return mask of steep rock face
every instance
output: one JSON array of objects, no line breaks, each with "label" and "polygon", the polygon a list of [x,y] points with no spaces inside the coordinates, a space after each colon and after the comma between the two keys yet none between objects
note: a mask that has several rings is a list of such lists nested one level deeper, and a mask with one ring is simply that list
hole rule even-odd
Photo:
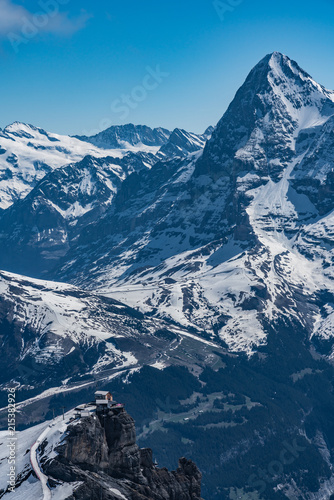
[{"label": "steep rock face", "polygon": [[200,150],[203,149],[211,129],[207,130],[209,131],[202,135],[194,134],[181,129],[175,129],[171,134],[167,143],[161,147],[157,155],[161,157],[171,157],[176,156],[183,157]]},{"label": "steep rock face", "polygon": [[77,465],[85,464],[86,468],[93,470],[106,469],[108,466],[108,447],[103,429],[100,423],[96,418],[90,420],[86,419],[76,425],[74,425],[68,429],[69,433],[65,443],[62,447],[61,456]]},{"label": "steep rock face", "polygon": [[334,208],[334,176],[333,172],[334,158],[334,115],[322,126],[318,125],[302,131],[299,135],[296,144],[296,153],[300,155],[301,159],[296,165],[293,172],[292,187],[300,194],[305,196],[314,204],[320,215],[324,215]]},{"label": "steep rock face", "polygon": [[116,494],[112,495],[114,490],[128,499],[135,500],[147,499],[158,500],[201,500],[201,474],[193,462],[184,458],[180,459],[177,471],[170,472],[165,468],[160,469],[155,466],[152,459],[152,449],[141,449],[137,446],[134,422],[124,409],[111,411],[107,415],[98,417],[94,416],[83,419],[79,422],[69,426],[67,435],[64,441],[56,450],[58,454],[56,458],[47,462],[45,466],[45,470],[51,480],[70,482],[77,481],[82,483],[71,497],[80,500],[88,498],[92,500],[121,498]]},{"label": "steep rock face", "polygon": [[118,414],[114,414],[107,417],[104,425],[107,444],[110,451],[109,455],[108,474],[123,477],[131,476],[139,477],[140,473],[140,453],[138,448],[136,445],[136,436],[134,422],[132,418],[125,411],[122,411]]},{"label": "steep rock face", "polygon": [[[215,186],[212,191],[197,190],[190,181],[196,162],[196,156],[190,159],[163,161],[157,163],[150,171],[132,175],[123,184],[112,205],[103,218],[83,232],[73,248],[66,257],[66,261],[70,260],[70,266],[64,265],[49,276],[58,275],[60,279],[95,281],[95,286],[100,280],[100,266],[92,270],[89,261],[85,258],[86,248],[98,263],[101,258],[108,271],[102,279],[138,279],[139,273],[143,277],[148,269],[157,266],[181,252],[188,251],[222,237],[232,230],[228,226],[224,209],[226,202],[226,194],[223,183]],[[91,245],[91,242],[99,240],[99,245]],[[89,277],[86,265],[90,270]],[[163,272],[163,267],[158,268]]]}]

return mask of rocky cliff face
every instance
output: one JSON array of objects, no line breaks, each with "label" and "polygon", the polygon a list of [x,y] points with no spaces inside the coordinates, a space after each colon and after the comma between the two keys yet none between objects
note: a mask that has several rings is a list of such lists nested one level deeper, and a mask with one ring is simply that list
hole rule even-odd
[{"label": "rocky cliff face", "polygon": [[201,498],[201,473],[193,462],[184,458],[180,458],[178,470],[170,472],[165,468],[159,469],[153,462],[151,449],[141,449],[137,446],[134,420],[124,409],[110,411],[107,415],[86,417],[68,427],[68,433],[62,444],[56,448],[58,455],[45,465],[45,470],[51,482],[77,482],[82,483],[68,499],[86,500],[104,500],[124,498],[134,500],[148,499],[155,500],[195,500]]},{"label": "rocky cliff face", "polygon": [[200,135],[188,132],[182,129],[176,128],[171,134],[167,143],[162,146],[159,151],[158,157],[162,158],[167,157],[186,157],[189,153],[193,153],[202,149],[203,149],[207,140],[210,136],[211,128],[207,129],[203,135]]}]

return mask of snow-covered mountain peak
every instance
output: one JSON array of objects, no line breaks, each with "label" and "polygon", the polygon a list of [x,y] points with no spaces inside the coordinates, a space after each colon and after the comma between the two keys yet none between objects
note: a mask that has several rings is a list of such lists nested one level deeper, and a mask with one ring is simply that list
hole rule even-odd
[{"label": "snow-covered mountain peak", "polygon": [[[304,85],[311,91],[320,93],[320,97],[327,98],[334,102],[334,92],[326,88],[318,83],[292,59],[285,55],[278,52],[274,52],[268,56],[269,58],[268,64],[271,70],[269,76],[275,76],[281,79],[282,83],[288,79],[294,79],[301,84],[298,91],[304,90],[300,87]],[[313,95],[313,99],[317,96]]]},{"label": "snow-covered mountain peak", "polygon": [[129,124],[117,126],[112,126],[105,130],[104,130],[93,136],[77,136],[77,138],[83,141],[91,143],[100,148],[111,149],[109,148],[131,149],[131,147],[135,147],[138,149],[155,153],[157,152],[159,148],[167,142],[171,133],[170,131],[161,127],[155,128],[153,129],[147,126],[137,125],[130,123]]},{"label": "snow-covered mountain peak", "polygon": [[[261,92],[267,86],[267,82],[269,82],[271,89],[283,84],[283,94],[287,97],[289,90],[297,85],[296,92],[300,96],[309,93],[315,92],[320,94],[319,98],[334,100],[334,92],[317,83],[308,73],[299,66],[297,62],[291,59],[287,56],[279,52],[274,52],[265,56],[251,71],[246,79],[245,84],[253,86],[254,91]],[[318,98],[314,94],[313,99]],[[240,90],[244,87],[243,85]]]},{"label": "snow-covered mountain peak", "polygon": [[[333,157],[334,104],[330,92],[316,82],[292,60],[281,54],[275,53],[267,56],[253,68],[201,153],[196,157],[157,163],[154,167],[126,180],[101,220],[87,227],[54,274],[59,278],[101,290],[125,302],[174,320],[181,324],[217,333],[232,350],[251,352],[267,340],[267,323],[296,317],[311,333],[315,314],[312,302],[323,285],[331,291],[330,280],[324,278],[319,260],[310,262],[306,255],[310,250],[307,240],[314,238],[314,230],[306,230],[332,209],[334,188]],[[174,146],[175,156],[180,156],[180,151],[193,137],[177,128],[161,151]],[[326,250],[318,250],[325,260]],[[307,310],[302,309],[307,301],[310,305]],[[329,222],[321,228],[328,230]]]},{"label": "snow-covered mountain peak", "polygon": [[312,77],[299,67],[296,62],[283,55],[275,52],[269,59],[269,70],[267,78],[275,98],[281,101],[284,105],[288,114],[298,125],[297,133],[304,128],[308,128],[315,125],[322,124],[328,119],[328,117],[334,114],[334,110],[332,104],[334,101],[334,93],[326,89],[315,81]]},{"label": "snow-covered mountain peak", "polygon": [[18,134],[18,136],[22,136],[23,137],[27,135],[31,135],[33,138],[37,131],[43,135],[52,135],[47,133],[45,130],[34,126],[30,124],[23,123],[23,122],[16,121],[11,124],[7,125],[3,130],[3,133],[14,134]]},{"label": "snow-covered mountain peak", "polygon": [[214,177],[234,176],[240,172],[273,179],[281,178],[283,171],[294,158],[296,143],[302,130],[322,125],[334,114],[334,93],[327,90],[316,82],[292,60],[280,53],[274,52],[261,60],[251,71],[213,133],[204,150],[203,157],[199,160],[196,170],[197,176],[208,174]]}]

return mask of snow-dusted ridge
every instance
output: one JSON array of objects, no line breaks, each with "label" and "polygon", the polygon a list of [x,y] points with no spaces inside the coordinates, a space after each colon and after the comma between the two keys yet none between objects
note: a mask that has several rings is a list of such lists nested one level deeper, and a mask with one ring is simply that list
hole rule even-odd
[{"label": "snow-dusted ridge", "polygon": [[[0,278],[0,294],[8,312],[12,305],[12,322],[17,325],[23,330],[27,328],[35,333],[36,337],[34,341],[22,338],[22,344],[20,352],[20,360],[24,365],[25,359],[33,357],[36,363],[42,365],[48,364],[55,365],[65,357],[71,355],[82,344],[89,346],[99,345],[112,337],[121,337],[127,331],[129,335],[132,329],[124,327],[121,333],[119,329],[120,322],[117,312],[122,313],[126,308],[120,304],[115,304],[114,313],[100,317],[96,314],[101,306],[98,296],[88,295],[72,286],[63,284],[36,280],[28,280],[21,276],[1,272]],[[98,358],[92,367],[92,371],[99,371],[105,365],[116,362],[116,366],[123,367],[138,363],[133,353],[122,352],[108,342],[107,348]]]},{"label": "snow-dusted ridge", "polygon": [[28,194],[36,183],[43,178],[45,174],[64,165],[82,160],[83,156],[90,155],[99,158],[109,155],[120,157],[125,153],[120,151],[102,151],[91,144],[85,143],[71,137],[48,133],[36,127],[16,122],[9,126],[0,132],[0,208],[8,208],[12,203]]},{"label": "snow-dusted ridge", "polygon": [[153,145],[148,145],[140,142],[135,144],[127,143],[115,147],[103,148],[73,137],[51,133],[31,125],[15,122],[0,131],[0,208],[5,209],[11,206],[13,202],[26,196],[37,183],[49,172],[68,164],[81,161],[86,156],[91,156],[96,158],[111,157],[120,158],[129,152],[136,153],[140,152],[154,154],[159,150],[161,144]]}]

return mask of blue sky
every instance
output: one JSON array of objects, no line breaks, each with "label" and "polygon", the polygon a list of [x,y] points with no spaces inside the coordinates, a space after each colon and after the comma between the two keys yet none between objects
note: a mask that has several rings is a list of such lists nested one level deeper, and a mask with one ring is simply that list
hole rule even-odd
[{"label": "blue sky", "polygon": [[303,1],[293,0],[274,2],[258,0],[206,0],[179,1],[151,0],[101,0],[97,1],[52,0],[24,1],[0,0],[0,15],[1,99],[0,128],[14,121],[29,122],[53,132],[73,134],[92,134],[112,124],[138,123],[169,128],[180,127],[196,132],[202,132],[208,125],[216,123],[251,69],[266,54],[277,50],[294,59],[319,82],[329,88],[334,88],[333,50],[334,46],[334,0]]}]

